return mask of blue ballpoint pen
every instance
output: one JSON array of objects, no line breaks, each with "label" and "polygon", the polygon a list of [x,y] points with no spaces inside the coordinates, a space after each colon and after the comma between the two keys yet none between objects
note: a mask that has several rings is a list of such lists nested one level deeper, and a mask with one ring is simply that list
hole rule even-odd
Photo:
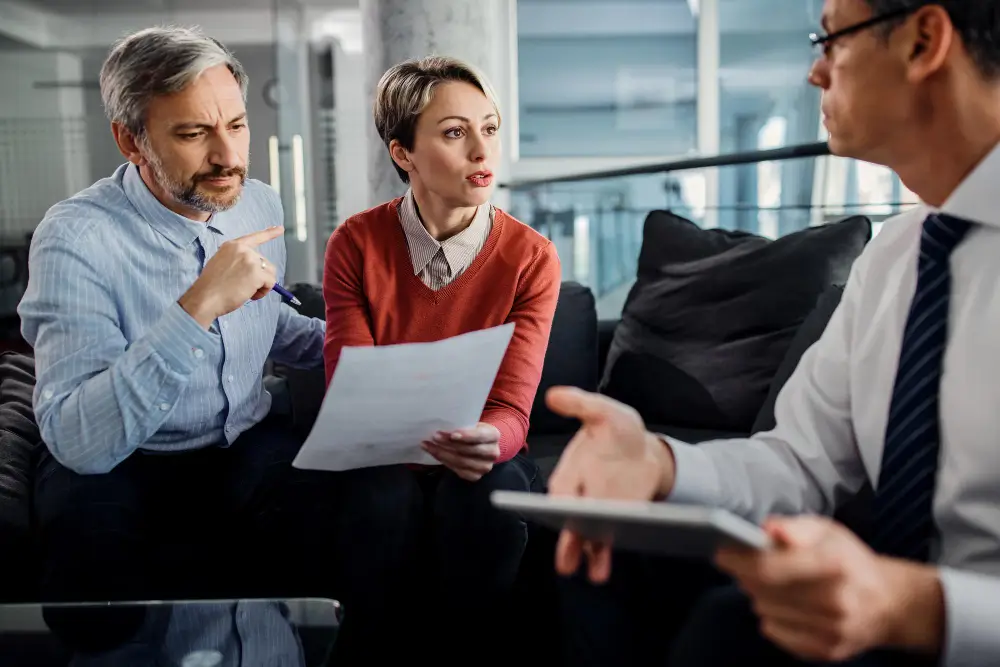
[{"label": "blue ballpoint pen", "polygon": [[273,287],[273,291],[277,292],[281,296],[295,306],[300,306],[302,305],[301,301],[285,288],[276,282]]}]

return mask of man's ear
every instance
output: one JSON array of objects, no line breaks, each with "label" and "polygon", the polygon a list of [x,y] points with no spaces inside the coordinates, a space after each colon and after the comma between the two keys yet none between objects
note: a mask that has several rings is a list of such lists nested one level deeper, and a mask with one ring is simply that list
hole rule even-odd
[{"label": "man's ear", "polygon": [[122,125],[113,121],[111,127],[113,136],[118,147],[123,156],[130,162],[138,166],[145,166],[148,164],[146,159],[142,152],[137,139],[131,132]]},{"label": "man's ear", "polygon": [[953,45],[955,38],[955,30],[947,12],[943,7],[936,5],[929,5],[918,11],[914,18],[914,25],[910,40],[908,63],[910,81],[920,81],[941,70]]},{"label": "man's ear", "polygon": [[388,147],[390,155],[394,162],[400,168],[408,173],[414,171],[415,167],[409,157],[408,152],[402,144],[396,139],[392,139]]}]

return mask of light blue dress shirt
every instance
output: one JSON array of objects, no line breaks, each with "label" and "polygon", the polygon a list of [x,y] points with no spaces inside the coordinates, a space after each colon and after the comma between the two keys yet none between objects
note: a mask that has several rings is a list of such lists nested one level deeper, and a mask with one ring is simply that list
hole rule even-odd
[{"label": "light blue dress shirt", "polygon": [[[37,380],[33,405],[44,442],[57,460],[77,473],[106,473],[138,449],[169,452],[228,444],[267,415],[272,401],[261,380],[266,359],[305,369],[321,365],[325,322],[298,314],[274,292],[216,320],[207,332],[177,304],[224,242],[283,222],[280,199],[271,187],[248,178],[240,201],[230,210],[213,215],[207,224],[193,221],[168,210],[148,190],[135,166],[127,164],[89,188],[50,209],[33,235],[29,257],[29,283],[18,309],[24,338],[34,348]],[[279,283],[283,279],[286,261],[285,241],[279,237],[256,249],[276,268]]]}]

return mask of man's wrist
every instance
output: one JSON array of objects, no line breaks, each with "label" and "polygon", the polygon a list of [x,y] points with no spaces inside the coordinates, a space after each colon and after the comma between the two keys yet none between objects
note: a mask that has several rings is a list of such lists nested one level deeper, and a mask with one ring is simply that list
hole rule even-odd
[{"label": "man's wrist", "polygon": [[207,299],[202,297],[192,289],[187,292],[178,299],[178,304],[203,328],[208,330],[216,318],[216,316]]},{"label": "man's wrist", "polygon": [[889,588],[889,596],[886,643],[889,647],[908,649],[928,654],[939,654],[944,644],[945,624],[944,594],[937,569],[930,566],[894,559],[880,557],[883,565],[882,569]]},{"label": "man's wrist", "polygon": [[649,449],[657,465],[659,472],[659,480],[655,499],[662,500],[669,496],[674,486],[676,464],[672,450],[666,440],[658,435],[647,432],[646,436]]}]

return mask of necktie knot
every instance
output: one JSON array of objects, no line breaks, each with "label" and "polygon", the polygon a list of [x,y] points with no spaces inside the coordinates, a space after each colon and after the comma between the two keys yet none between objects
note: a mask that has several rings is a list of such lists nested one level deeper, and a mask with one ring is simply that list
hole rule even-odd
[{"label": "necktie knot", "polygon": [[924,222],[921,243],[921,250],[932,258],[941,261],[946,260],[955,248],[962,240],[971,227],[971,222],[945,214],[938,213],[929,215]]}]

